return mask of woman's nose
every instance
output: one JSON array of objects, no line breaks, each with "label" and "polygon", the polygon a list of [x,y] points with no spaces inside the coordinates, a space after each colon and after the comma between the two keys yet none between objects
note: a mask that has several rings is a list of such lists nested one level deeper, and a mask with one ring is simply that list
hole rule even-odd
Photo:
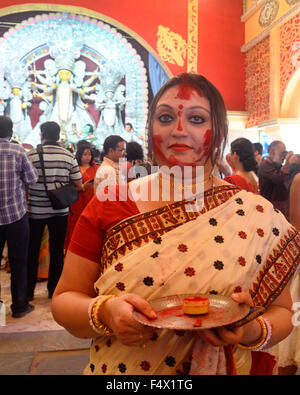
[{"label": "woman's nose", "polygon": [[181,117],[178,117],[177,122],[174,123],[174,127],[173,128],[172,133],[182,136],[183,135],[187,135],[187,129],[185,123],[183,122]]}]

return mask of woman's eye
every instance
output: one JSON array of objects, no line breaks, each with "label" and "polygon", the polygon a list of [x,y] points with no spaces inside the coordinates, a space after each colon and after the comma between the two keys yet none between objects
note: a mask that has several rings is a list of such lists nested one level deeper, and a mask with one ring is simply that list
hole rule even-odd
[{"label": "woman's eye", "polygon": [[197,124],[201,124],[206,121],[204,119],[202,116],[194,115],[196,116],[191,116],[189,119],[190,122]]},{"label": "woman's eye", "polygon": [[171,115],[167,114],[163,114],[158,117],[158,118],[161,123],[167,123],[172,121],[173,119],[173,117]]}]

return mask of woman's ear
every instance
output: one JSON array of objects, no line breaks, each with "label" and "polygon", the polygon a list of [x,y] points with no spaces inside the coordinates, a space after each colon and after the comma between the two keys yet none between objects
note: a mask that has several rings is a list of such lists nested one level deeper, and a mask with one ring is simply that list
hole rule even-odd
[{"label": "woman's ear", "polygon": [[239,162],[239,157],[236,152],[232,153],[231,151],[230,156],[230,158],[233,165],[236,165],[237,162]]}]

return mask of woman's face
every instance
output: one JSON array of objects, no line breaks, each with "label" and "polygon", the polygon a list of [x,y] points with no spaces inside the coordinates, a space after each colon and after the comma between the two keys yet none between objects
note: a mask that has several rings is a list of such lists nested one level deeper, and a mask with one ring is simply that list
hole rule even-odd
[{"label": "woman's face", "polygon": [[168,89],[162,96],[158,102],[154,116],[153,127],[153,148],[157,159],[158,165],[176,166],[199,166],[204,165],[210,152],[211,126],[210,104],[207,98],[193,88],[185,89],[185,94],[182,94],[183,91],[179,85]]},{"label": "woman's face", "polygon": [[85,149],[82,155],[81,160],[82,165],[88,165],[91,160],[91,153],[90,149]]}]

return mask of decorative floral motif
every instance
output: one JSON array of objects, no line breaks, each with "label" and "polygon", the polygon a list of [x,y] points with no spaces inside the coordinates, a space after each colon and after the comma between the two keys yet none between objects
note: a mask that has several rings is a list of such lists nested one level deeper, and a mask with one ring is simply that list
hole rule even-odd
[{"label": "decorative floral motif", "polygon": [[278,228],[275,228],[275,226],[272,230],[272,231],[275,236],[279,236],[280,232],[279,232]]},{"label": "decorative floral motif", "polygon": [[185,40],[178,34],[172,31],[167,27],[160,25],[159,24],[157,34],[158,38],[157,43],[157,50],[160,56],[163,60],[173,64],[178,64],[181,68],[184,64],[184,61],[186,57],[187,51],[187,44]]},{"label": "decorative floral motif", "polygon": [[150,254],[150,257],[155,258],[157,258],[159,254],[159,252],[158,251],[154,252],[151,256]]},{"label": "decorative floral motif", "polygon": [[116,271],[121,272],[123,269],[123,264],[121,263],[117,263],[119,264],[115,265],[115,267],[114,267]]},{"label": "decorative floral motif", "polygon": [[120,363],[118,366],[118,368],[121,373],[125,373],[127,369],[125,364],[124,363]]},{"label": "decorative floral motif", "polygon": [[260,13],[259,18],[259,24],[263,27],[265,27],[271,24],[271,23],[275,18],[277,14],[279,8],[279,4],[278,0],[267,0],[263,6]]},{"label": "decorative floral motif", "polygon": [[151,366],[149,362],[147,361],[142,361],[140,365],[142,370],[147,371],[151,370],[150,369],[150,365]]},{"label": "decorative floral motif", "polygon": [[244,231],[240,231],[238,234],[240,238],[245,239],[247,239],[247,235]]},{"label": "decorative floral motif", "polygon": [[262,260],[262,259],[261,255],[256,255],[256,260],[258,264],[261,264]]},{"label": "decorative floral motif", "polygon": [[154,332],[151,337],[150,340],[152,341],[156,341],[158,339],[158,335],[157,332]]},{"label": "decorative floral motif", "polygon": [[157,244],[161,244],[162,242],[162,238],[160,237],[157,238],[152,241]]},{"label": "decorative floral motif", "polygon": [[257,211],[263,213],[264,211],[264,210],[263,206],[259,205],[257,205],[256,208]]},{"label": "decorative floral motif", "polygon": [[175,366],[176,362],[175,358],[172,356],[168,356],[167,358],[166,356],[165,363],[166,365],[171,367]]},{"label": "decorative floral motif", "polygon": [[125,284],[122,282],[118,282],[116,285],[117,288],[121,291],[125,291]]},{"label": "decorative floral motif", "polygon": [[240,256],[238,259],[238,262],[241,266],[245,266],[246,265],[246,261],[244,257]]},{"label": "decorative floral motif", "polygon": [[235,198],[236,203],[240,205],[244,204],[243,203],[243,200],[241,198],[237,198],[236,200]]},{"label": "decorative floral motif", "polygon": [[218,270],[223,270],[224,265],[222,261],[216,260],[214,263],[214,267]]},{"label": "decorative floral motif", "polygon": [[145,285],[150,286],[152,286],[154,282],[153,278],[148,276],[146,277],[145,277],[143,281]]},{"label": "decorative floral motif", "polygon": [[107,365],[105,364],[103,364],[101,368],[102,372],[105,373],[106,373],[107,369]]},{"label": "decorative floral motif", "polygon": [[236,213],[240,216],[245,216],[245,214],[244,210],[240,209],[241,210],[237,210]]},{"label": "decorative floral motif", "polygon": [[246,103],[245,107],[249,114],[246,125],[246,128],[256,126],[258,123],[269,119],[270,105],[269,107],[270,99],[269,95],[270,89],[270,39],[269,36],[263,40],[249,50],[246,54],[246,88],[245,93],[246,99]]},{"label": "decorative floral motif", "polygon": [[220,243],[224,243],[224,238],[220,235],[219,235],[214,238],[215,242]]},{"label": "decorative floral motif", "polygon": [[179,244],[178,247],[177,247],[180,252],[187,252],[188,251],[188,247],[184,244]]},{"label": "decorative floral motif", "polygon": [[257,233],[260,237],[264,237],[264,233],[263,229],[259,228],[257,229]]},{"label": "decorative floral motif", "polygon": [[217,226],[217,220],[214,218],[210,218],[209,220],[209,224],[213,226]]},{"label": "decorative floral motif", "polygon": [[195,275],[195,271],[194,268],[190,267],[187,267],[184,272],[185,275],[191,277]]},{"label": "decorative floral motif", "polygon": [[98,352],[100,348],[99,347],[98,345],[95,345],[95,351]]}]

